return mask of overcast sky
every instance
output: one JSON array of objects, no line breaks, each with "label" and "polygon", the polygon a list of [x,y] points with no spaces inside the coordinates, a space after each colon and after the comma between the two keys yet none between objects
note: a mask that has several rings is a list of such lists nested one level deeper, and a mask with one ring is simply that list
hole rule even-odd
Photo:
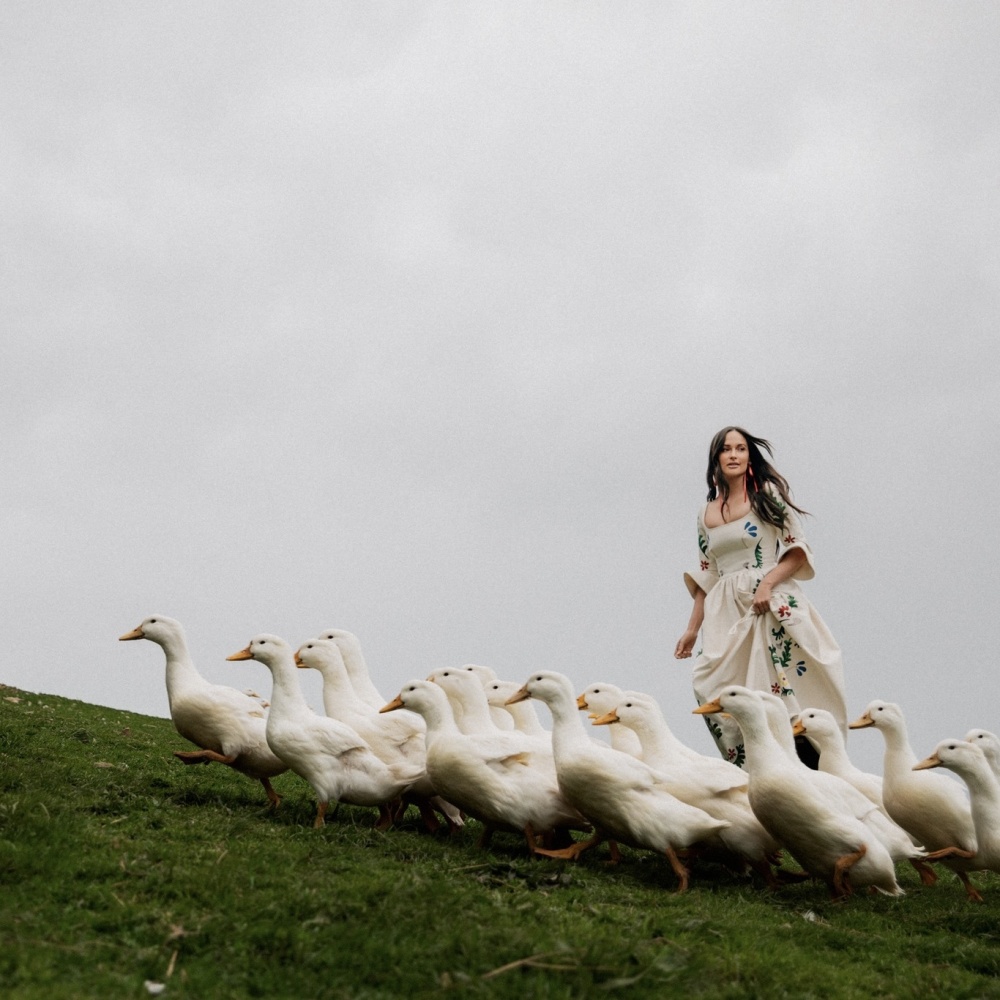
[{"label": "overcast sky", "polygon": [[[437,667],[479,661],[514,681],[541,667],[654,693],[679,736],[712,753],[702,722],[691,715],[690,664],[671,657],[691,607],[681,574],[696,562],[695,528],[711,434],[733,422],[769,439],[807,521],[819,573],[805,588],[843,647],[851,714],[878,696],[903,704],[918,755],[974,726],[1000,731],[998,698],[998,315],[1000,271],[1000,6],[989,2],[559,3],[6,2],[0,8],[0,285],[1,333],[0,564],[6,641],[0,683],[166,716],[162,652],[150,643],[116,642],[151,612],[181,619],[198,666],[211,680],[268,689],[266,669],[223,659],[264,630],[297,644],[331,626],[357,632],[383,694]],[[881,767],[881,737],[858,732],[848,746],[861,766]],[[318,676],[304,679],[318,707]]]}]

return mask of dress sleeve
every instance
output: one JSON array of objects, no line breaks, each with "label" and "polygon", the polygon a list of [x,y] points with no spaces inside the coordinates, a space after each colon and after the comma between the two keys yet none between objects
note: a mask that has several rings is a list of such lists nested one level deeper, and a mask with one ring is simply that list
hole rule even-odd
[{"label": "dress sleeve", "polygon": [[708,533],[701,514],[699,514],[697,528],[699,555],[699,569],[694,572],[685,572],[684,577],[684,582],[693,599],[699,589],[707,594],[718,581],[719,575],[715,559],[709,551],[708,540]]},{"label": "dress sleeve", "polygon": [[801,549],[805,554],[806,560],[793,576],[794,579],[802,581],[812,579],[815,575],[815,570],[812,551],[805,537],[801,519],[796,511],[784,504],[785,520],[784,528],[779,531],[777,544],[776,561],[780,561],[786,553],[795,549]]}]

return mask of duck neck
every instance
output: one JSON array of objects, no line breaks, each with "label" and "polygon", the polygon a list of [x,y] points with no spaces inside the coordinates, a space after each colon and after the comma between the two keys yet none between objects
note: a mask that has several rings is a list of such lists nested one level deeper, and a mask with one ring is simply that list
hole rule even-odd
[{"label": "duck neck", "polygon": [[279,715],[295,714],[303,710],[310,710],[300,685],[296,667],[291,657],[279,656],[266,664],[271,670],[273,683],[269,718]]},{"label": "duck neck", "polygon": [[840,773],[855,770],[847,754],[845,746],[838,729],[835,734],[823,739],[821,747],[814,746],[820,756],[819,769],[832,773]]},{"label": "duck neck", "polygon": [[909,742],[905,723],[899,722],[881,729],[885,743],[884,770],[897,769],[912,770],[912,765],[916,764],[918,760]]},{"label": "duck neck", "polygon": [[189,654],[183,635],[172,635],[161,643],[166,659],[166,684],[169,702],[172,706],[175,697],[184,688],[190,689],[193,685],[204,685],[208,683],[199,673]]},{"label": "duck neck", "polygon": [[535,735],[545,734],[545,732],[530,701],[523,701],[504,707],[514,720],[515,729],[528,734]]},{"label": "duck neck", "polygon": [[978,805],[980,811],[985,807],[991,816],[996,816],[1000,810],[1000,784],[986,760],[982,760],[981,764],[963,768],[959,775],[969,788],[973,813],[975,817]]},{"label": "duck neck", "polygon": [[360,643],[355,637],[349,639],[341,639],[337,644],[343,658],[346,670],[352,686],[359,696],[382,700],[370,676],[365,658],[361,649]]},{"label": "duck neck", "polygon": [[440,736],[461,734],[446,698],[441,704],[435,703],[426,704],[420,713],[424,719],[426,726],[426,737],[428,745]]},{"label": "duck neck", "polygon": [[587,737],[573,693],[569,692],[566,697],[556,699],[547,703],[553,719],[553,729],[552,733],[553,749],[556,754],[569,751],[574,747],[586,742]]},{"label": "duck neck", "polygon": [[491,717],[488,703],[483,692],[481,699],[472,692],[461,692],[456,700],[460,708],[460,716],[457,720],[461,731],[467,734],[480,734],[494,731],[498,728]]},{"label": "duck neck", "polygon": [[744,748],[747,760],[747,769],[751,776],[765,771],[770,768],[785,767],[789,762],[789,755],[773,733],[763,712],[759,714],[738,719],[744,741]]},{"label": "duck neck", "polygon": [[649,760],[659,759],[664,760],[671,760],[677,757],[677,748],[671,744],[678,742],[671,734],[669,740],[658,727],[651,725],[645,720],[638,721],[632,728],[638,739],[642,748],[644,759]]},{"label": "duck neck", "polygon": [[322,694],[325,713],[332,718],[336,718],[345,705],[355,707],[359,700],[345,672],[330,666],[324,666],[319,669],[322,677]]}]

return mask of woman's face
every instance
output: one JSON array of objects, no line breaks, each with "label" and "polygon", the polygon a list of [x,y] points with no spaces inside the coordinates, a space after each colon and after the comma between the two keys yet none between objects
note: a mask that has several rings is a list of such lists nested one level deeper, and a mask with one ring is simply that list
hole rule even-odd
[{"label": "woman's face", "polygon": [[731,429],[727,434],[718,458],[719,464],[723,475],[729,480],[743,477],[747,470],[749,462],[749,453],[746,439],[737,431]]}]

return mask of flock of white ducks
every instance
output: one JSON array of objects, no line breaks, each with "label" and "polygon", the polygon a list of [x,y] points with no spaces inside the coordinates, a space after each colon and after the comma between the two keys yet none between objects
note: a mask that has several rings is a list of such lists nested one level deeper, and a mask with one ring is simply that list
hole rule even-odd
[{"label": "flock of white ducks", "polygon": [[[671,732],[655,698],[601,682],[577,695],[569,678],[552,671],[535,672],[524,685],[498,678],[490,668],[474,664],[436,670],[425,680],[412,680],[388,701],[372,682],[357,636],[334,628],[294,649],[277,635],[259,634],[229,660],[257,660],[272,674],[271,700],[206,681],[193,665],[180,623],[160,615],[149,617],[121,640],[148,639],[164,648],[169,711],[177,731],[199,749],[174,754],[186,764],[219,762],[260,781],[273,809],[281,802],[268,779],[290,769],[312,786],[317,804],[314,826],[322,826],[330,803],[376,807],[378,828],[387,828],[413,803],[432,831],[442,817],[451,831],[471,815],[483,825],[482,846],[499,830],[520,834],[534,854],[571,860],[605,840],[615,861],[618,842],[666,856],[682,892],[689,883],[688,861],[709,856],[741,872],[751,868],[772,885],[797,876],[776,868],[782,849],[797,861],[806,874],[827,883],[834,898],[844,898],[859,887],[900,896],[895,864],[910,861],[928,886],[937,879],[930,863],[945,863],[963,883],[969,900],[982,900],[967,873],[1000,869],[1000,739],[984,729],[970,730],[963,739],[941,741],[930,756],[919,761],[910,746],[902,711],[895,703],[873,701],[851,729],[879,729],[886,744],[882,777],[865,773],[850,763],[843,734],[829,712],[806,708],[791,726],[781,698],[732,685],[695,713],[725,713],[741,726],[746,756],[744,769],[688,747]],[[324,714],[313,712],[300,688],[298,670],[307,667],[322,674]],[[794,736],[803,734],[820,753],[819,771],[809,770],[795,754]],[[610,744],[587,730],[580,710],[587,711],[593,726],[609,727]],[[543,727],[531,699],[544,703],[552,715],[552,732]],[[940,766],[952,770],[966,786],[934,772]]]}]

